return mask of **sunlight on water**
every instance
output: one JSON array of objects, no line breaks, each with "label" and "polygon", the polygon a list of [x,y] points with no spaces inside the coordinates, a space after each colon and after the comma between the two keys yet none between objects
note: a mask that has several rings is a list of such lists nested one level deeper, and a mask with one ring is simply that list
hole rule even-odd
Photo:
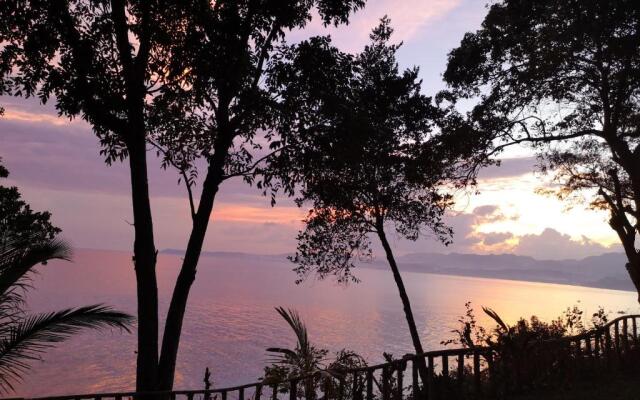
[{"label": "sunlight on water", "polygon": [[[203,257],[190,298],[179,355],[176,388],[201,389],[205,367],[212,369],[215,386],[223,386],[256,381],[266,363],[265,347],[291,345],[294,337],[273,309],[280,305],[297,309],[307,323],[312,341],[333,351],[346,348],[359,352],[370,362],[380,362],[384,351],[400,356],[412,350],[401,306],[392,277],[387,270],[361,269],[357,272],[363,283],[344,287],[328,282],[308,282],[299,286],[294,285],[295,276],[287,262],[267,259],[227,257]],[[465,301],[472,301],[478,311],[482,305],[492,307],[508,322],[534,314],[547,321],[556,318],[567,307],[577,304],[588,313],[602,306],[608,311],[638,312],[635,293],[560,285],[415,273],[405,273],[404,278],[426,349],[441,349],[440,341],[451,337],[459,316],[465,312]],[[134,389],[135,334],[90,332],[81,335],[47,353],[43,361],[36,364],[17,394],[31,396]],[[129,254],[99,251],[78,251],[73,264],[53,262],[43,268],[33,283],[37,289],[31,293],[30,304],[33,312],[92,303],[107,303],[129,312],[135,313],[135,282]],[[161,312],[165,312],[180,258],[161,254],[158,265]]]}]

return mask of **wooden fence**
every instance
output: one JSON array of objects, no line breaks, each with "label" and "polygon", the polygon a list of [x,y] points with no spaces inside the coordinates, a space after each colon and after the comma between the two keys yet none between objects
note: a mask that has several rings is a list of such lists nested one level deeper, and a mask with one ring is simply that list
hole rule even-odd
[{"label": "wooden fence", "polygon": [[[162,392],[132,392],[100,393],[34,398],[15,398],[10,400],[138,400],[288,400],[424,400],[482,398],[497,390],[509,390],[507,386],[497,389],[496,380],[507,381],[518,386],[518,367],[511,366],[509,371],[500,371],[500,363],[495,362],[498,357],[507,357],[498,349],[478,347],[432,351],[417,355],[408,355],[396,361],[354,369],[326,372],[275,383],[257,382],[239,386],[207,390],[181,390]],[[560,374],[561,363],[565,368],[568,362],[576,369],[592,367],[610,369],[621,363],[632,350],[640,350],[638,334],[639,314],[618,317],[601,328],[580,335],[536,343],[519,362],[539,375]],[[421,381],[418,368],[422,359],[429,369],[426,382]]]}]

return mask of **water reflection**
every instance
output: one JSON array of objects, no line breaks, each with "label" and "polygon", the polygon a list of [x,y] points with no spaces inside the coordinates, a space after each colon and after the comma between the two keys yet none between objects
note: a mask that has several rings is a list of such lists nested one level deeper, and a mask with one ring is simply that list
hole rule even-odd
[{"label": "water reflection", "polygon": [[[358,273],[363,283],[344,287],[328,282],[310,282],[297,287],[288,262],[262,258],[204,257],[202,261],[189,303],[179,357],[176,388],[201,388],[205,367],[212,369],[214,385],[231,385],[255,380],[261,373],[267,357],[264,350],[268,346],[287,346],[294,343],[290,331],[272,308],[279,305],[296,308],[307,322],[312,341],[336,351],[344,347],[357,351],[371,362],[381,361],[382,350],[400,355],[413,351],[396,289],[389,271],[362,268]],[[465,301],[494,308],[507,321],[534,314],[547,321],[557,317],[565,308],[578,302],[585,311],[592,312],[600,305],[611,311],[637,312],[636,296],[631,292],[627,292],[548,284],[414,273],[405,273],[405,281],[426,349],[441,348],[440,341],[451,336],[450,330],[457,327],[457,317],[465,312]],[[25,396],[50,395],[83,392],[129,390],[134,386],[135,356],[135,336],[116,332],[103,334],[92,332],[77,337],[48,353],[43,362],[37,364],[17,393]],[[73,264],[54,262],[43,268],[33,283],[37,288],[30,297],[31,308],[36,311],[104,301],[128,312],[135,313],[135,283],[129,254],[103,251],[78,251]],[[180,258],[161,254],[158,265],[161,312],[165,312]]]}]

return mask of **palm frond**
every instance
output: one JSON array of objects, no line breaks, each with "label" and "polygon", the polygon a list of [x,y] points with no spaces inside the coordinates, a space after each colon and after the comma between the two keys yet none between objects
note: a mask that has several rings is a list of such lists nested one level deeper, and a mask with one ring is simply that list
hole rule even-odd
[{"label": "palm frond", "polygon": [[43,352],[68,338],[83,329],[95,329],[116,328],[130,332],[129,327],[133,320],[133,316],[113,310],[109,307],[101,305],[92,305],[73,309],[67,309],[60,311],[30,316],[11,326],[7,334],[0,339],[0,391],[5,392],[12,390],[15,382],[20,381],[23,374],[30,369],[30,361],[40,360]]},{"label": "palm frond", "polygon": [[288,324],[294,332],[297,338],[298,346],[302,352],[307,352],[310,348],[310,344],[309,342],[307,329],[304,323],[298,313],[294,310],[290,309],[286,309],[283,307],[276,307],[276,310]]},{"label": "palm frond", "polygon": [[509,327],[493,309],[487,307],[483,307],[483,311],[497,323],[501,327],[506,331],[509,331]]},{"label": "palm frond", "polygon": [[58,259],[69,260],[71,256],[72,252],[68,243],[59,239],[55,239],[33,244],[28,243],[24,239],[20,240],[9,240],[5,242],[0,251],[0,294],[6,293],[15,287],[24,288],[26,284],[25,279],[28,279],[28,275],[36,265],[45,263],[51,260]]}]

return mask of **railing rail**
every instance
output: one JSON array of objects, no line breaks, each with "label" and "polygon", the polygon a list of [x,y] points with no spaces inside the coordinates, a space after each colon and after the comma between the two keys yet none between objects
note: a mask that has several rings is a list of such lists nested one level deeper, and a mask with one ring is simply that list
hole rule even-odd
[{"label": "railing rail", "polygon": [[[493,360],[497,349],[486,347],[435,350],[419,354],[408,354],[401,359],[360,368],[330,371],[330,374],[313,374],[279,382],[260,381],[242,385],[205,390],[182,390],[147,392],[112,392],[29,398],[13,398],[0,400],[95,400],[152,399],[175,400],[179,397],[188,400],[275,400],[304,398],[308,400],[347,400],[402,400],[410,395],[412,400],[432,400],[443,397],[436,394],[436,380],[454,381],[459,389],[465,385],[476,396],[484,391],[483,383],[495,373]],[[567,345],[574,353],[575,359],[609,360],[619,358],[639,343],[638,330],[640,315],[624,315],[613,320],[602,327],[574,336],[548,340],[535,343],[542,348],[554,348]],[[428,370],[427,382],[421,382],[418,371],[418,359],[425,359]],[[405,378],[411,382],[405,387]],[[410,372],[405,372],[410,364]]]}]

